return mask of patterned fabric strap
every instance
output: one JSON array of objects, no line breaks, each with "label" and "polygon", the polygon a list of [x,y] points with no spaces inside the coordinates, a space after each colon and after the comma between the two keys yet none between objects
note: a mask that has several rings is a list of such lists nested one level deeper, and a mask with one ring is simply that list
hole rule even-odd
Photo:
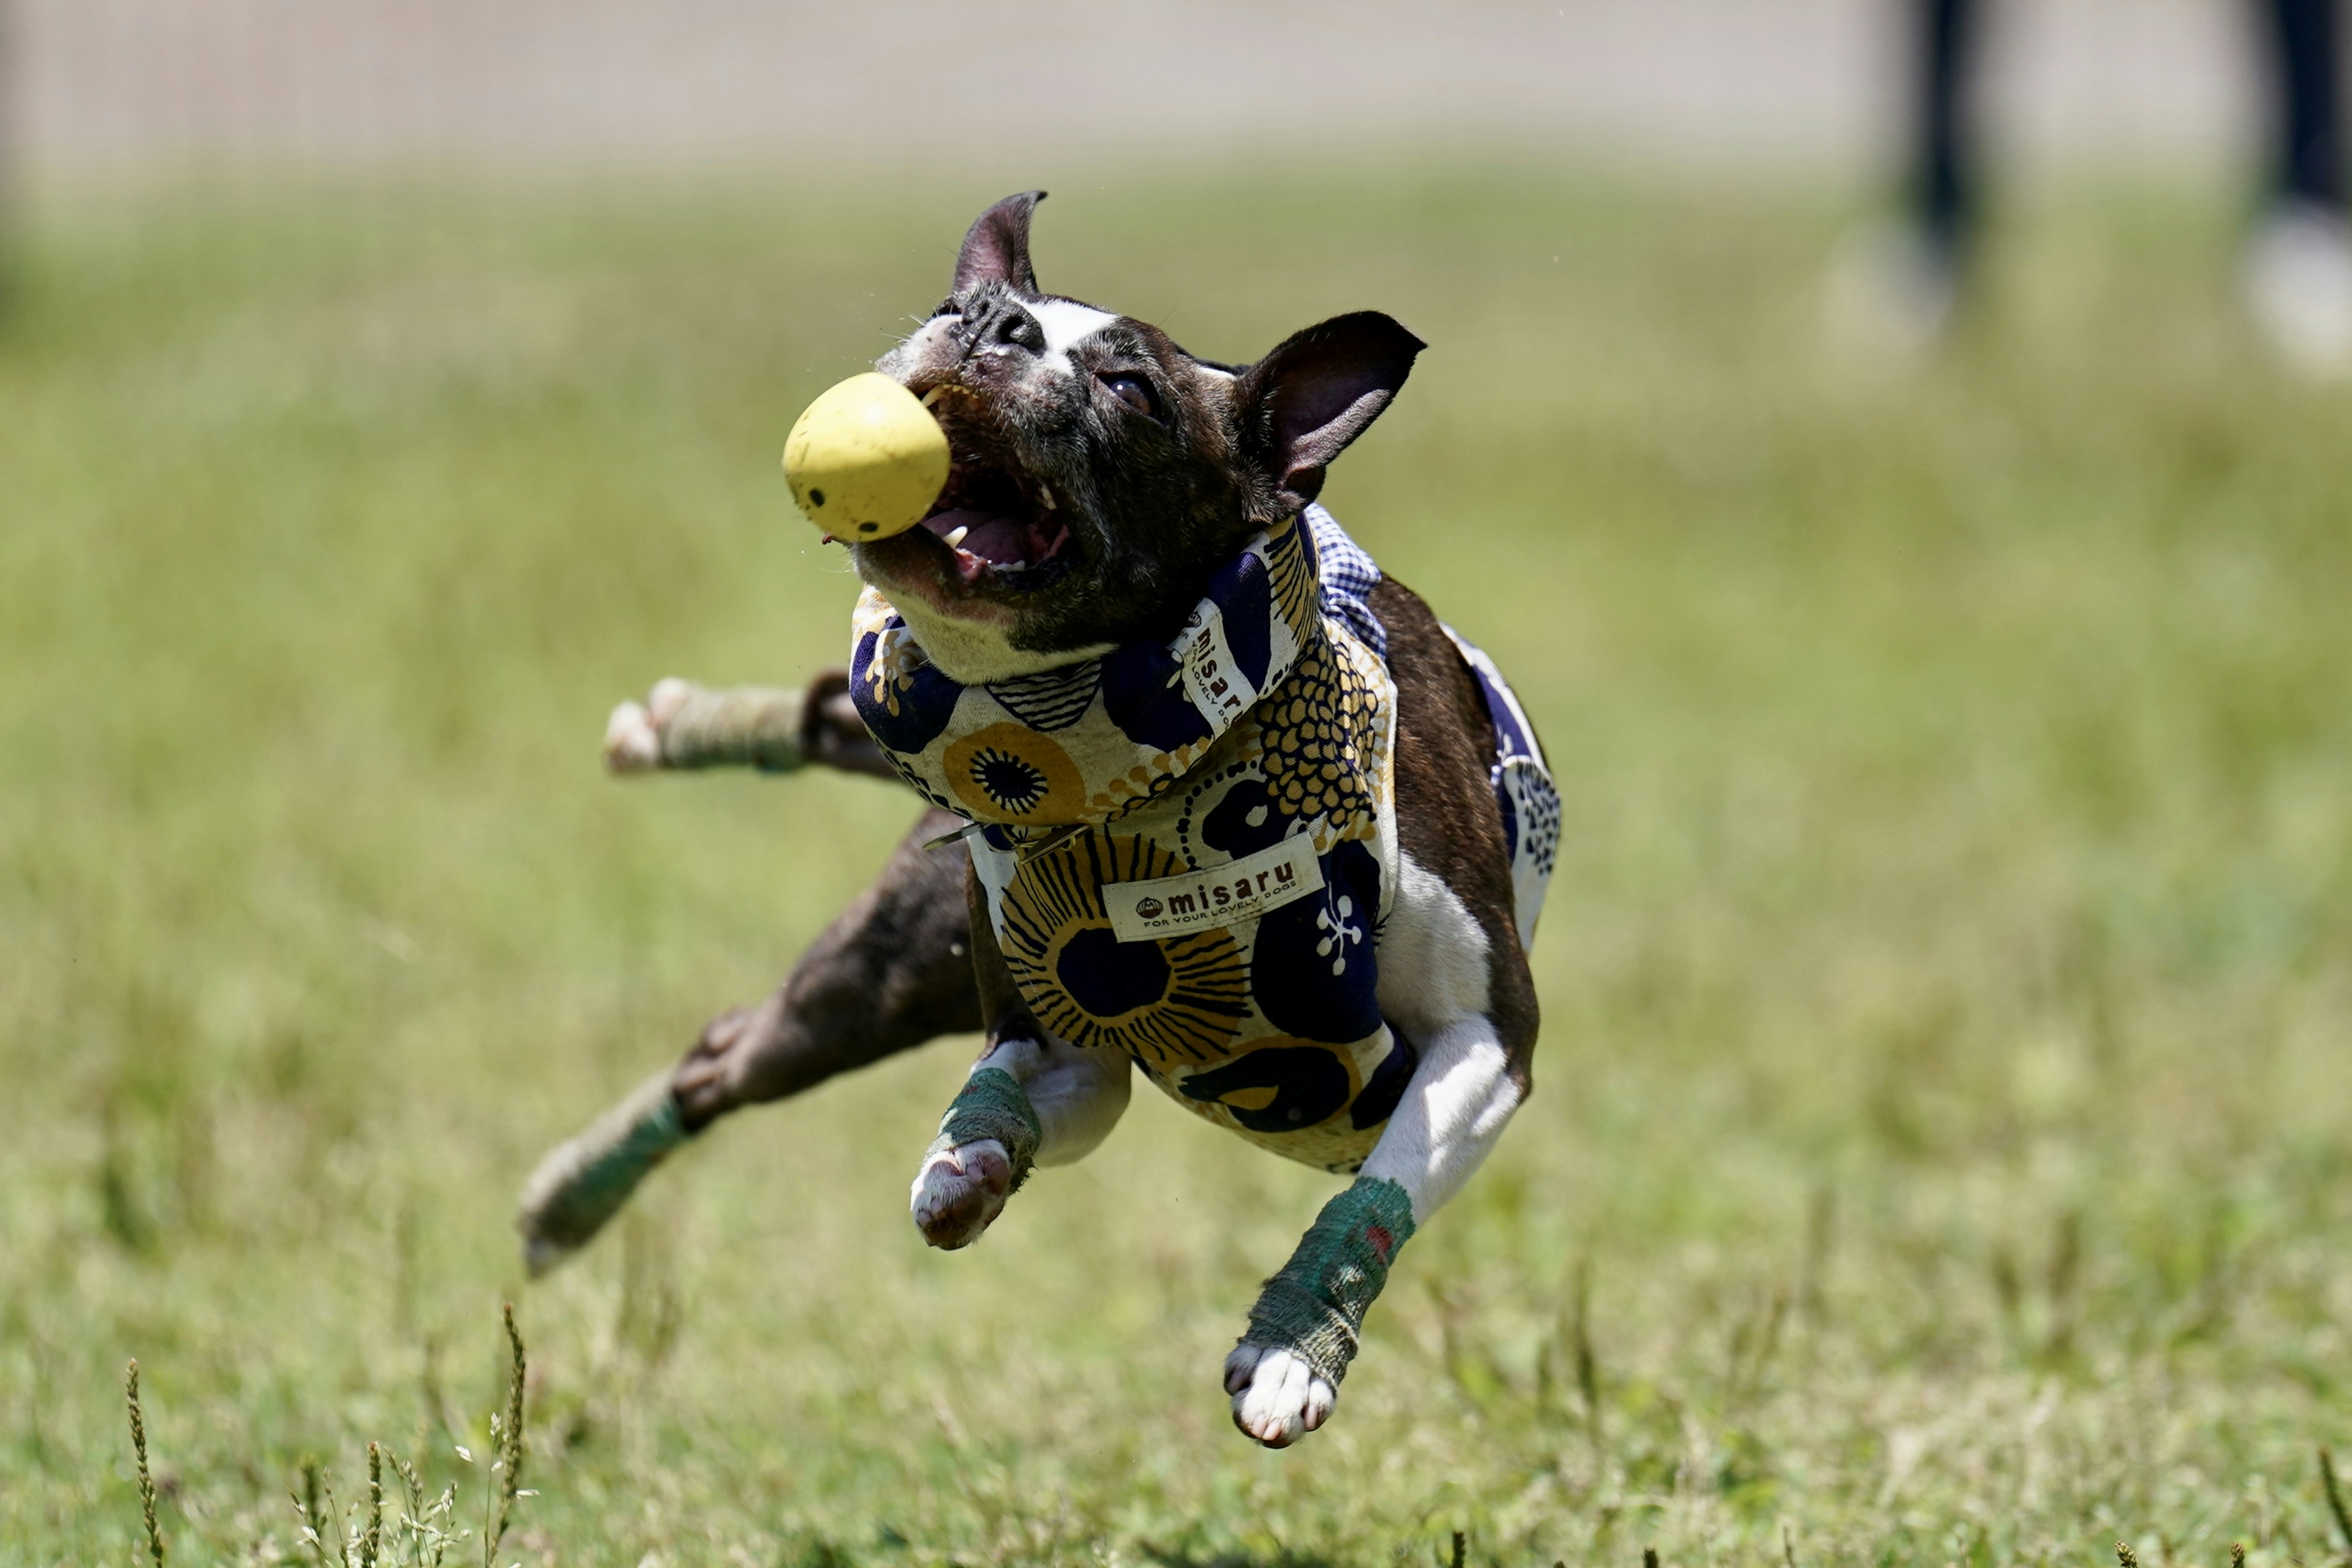
[{"label": "patterned fabric strap", "polygon": [[1392,1258],[1414,1230],[1409,1196],[1399,1184],[1384,1179],[1360,1179],[1324,1205],[1287,1264],[1264,1285],[1240,1343],[1285,1349],[1297,1354],[1333,1385],[1339,1384],[1359,1348],[1360,1326],[1368,1308],[1384,1287]]},{"label": "patterned fabric strap", "polygon": [[925,1157],[991,1138],[1003,1145],[1013,1167],[1013,1186],[1016,1191],[1031,1170],[1043,1131],[1035,1110],[1017,1079],[1001,1068],[981,1068],[971,1073],[942,1117],[939,1133]]},{"label": "patterned fabric strap", "polygon": [[928,799],[971,820],[1019,831],[1106,823],[1158,797],[1189,772],[1265,694],[1279,686],[1323,637],[1314,556],[1296,519],[1286,519],[1254,538],[1216,573],[1174,638],[1131,643],[1103,656],[998,682],[965,687],[934,666],[905,619],[876,588],[866,589],[853,616],[852,700],[891,765]]}]

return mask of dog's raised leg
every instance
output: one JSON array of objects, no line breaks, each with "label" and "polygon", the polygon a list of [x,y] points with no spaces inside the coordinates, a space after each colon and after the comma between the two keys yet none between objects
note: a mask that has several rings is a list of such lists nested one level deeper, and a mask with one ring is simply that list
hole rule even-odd
[{"label": "dog's raised leg", "polygon": [[[731,1011],[709,1025],[683,1062],[651,1078],[584,1131],[548,1153],[525,1186],[518,1215],[527,1265],[537,1274],[584,1245],[624,1205],[643,1179],[682,1142],[730,1110],[800,1092],[833,1075],[945,1035],[978,1029],[981,1018],[969,950],[962,885],[969,858],[960,847],[923,847],[961,823],[943,812],[927,811],[873,884],[815,941],[775,994],[756,1007]],[[607,731],[607,757],[615,771],[750,763],[775,771],[814,763],[861,772],[888,772],[846,700],[846,676],[832,670],[798,693],[747,689],[711,693],[678,681],[661,682],[645,703],[623,703]]]},{"label": "dog's raised leg", "polygon": [[909,1210],[929,1245],[951,1251],[971,1245],[984,1232],[1034,1165],[1070,1163],[1097,1147],[1127,1108],[1131,1087],[1130,1059],[1121,1052],[1077,1048],[1044,1032],[1019,1000],[996,945],[976,879],[968,881],[978,994],[989,1025],[988,1044],[945,1114],[911,1185]]},{"label": "dog's raised leg", "polygon": [[707,689],[673,677],[657,682],[644,700],[621,702],[611,714],[604,741],[607,768],[619,775],[747,765],[769,773],[791,772],[813,764],[897,779],[854,710],[845,669],[835,668],[821,672],[801,691],[756,687]]}]

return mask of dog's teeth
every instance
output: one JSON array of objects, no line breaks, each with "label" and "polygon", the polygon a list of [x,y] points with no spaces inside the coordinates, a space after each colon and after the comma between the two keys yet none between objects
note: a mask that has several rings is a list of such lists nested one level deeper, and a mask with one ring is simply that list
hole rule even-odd
[{"label": "dog's teeth", "polygon": [[1049,510],[1057,510],[1057,502],[1050,488],[1041,483],[1039,489],[1044,507]]},{"label": "dog's teeth", "polygon": [[943,384],[933,389],[923,396],[921,402],[926,408],[932,406],[952,389],[949,384]]},{"label": "dog's teeth", "polygon": [[970,531],[970,525],[961,525],[942,536],[945,542],[951,548],[959,548]]}]

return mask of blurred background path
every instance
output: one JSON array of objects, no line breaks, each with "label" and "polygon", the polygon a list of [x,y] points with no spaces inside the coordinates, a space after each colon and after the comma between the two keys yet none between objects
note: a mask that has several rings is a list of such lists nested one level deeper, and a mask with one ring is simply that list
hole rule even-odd
[{"label": "blurred background path", "polygon": [[[1037,165],[1228,151],[1319,156],[1380,146],[1528,144],[1580,162],[1839,176],[1885,170],[1899,121],[1898,6],[1867,0],[1500,0],[1458,6],[1316,0],[1281,5],[1052,0],[832,5],[738,0],[13,0],[15,141],[34,187],[181,164],[245,167],[453,159],[531,164],[764,163],[813,157],[896,163],[941,153]],[[2015,167],[2220,171],[2238,168],[2252,135],[2249,8],[2225,0],[2040,0],[2004,7],[1994,29],[1988,116]]]}]

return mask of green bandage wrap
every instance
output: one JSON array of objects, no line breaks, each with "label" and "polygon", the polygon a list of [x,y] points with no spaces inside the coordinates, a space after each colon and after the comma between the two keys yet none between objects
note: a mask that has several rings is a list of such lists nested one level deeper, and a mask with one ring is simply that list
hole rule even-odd
[{"label": "green bandage wrap", "polygon": [[615,1141],[604,1146],[583,1167],[572,1190],[575,1202],[592,1208],[616,1207],[645,1174],[684,1141],[686,1135],[680,1109],[673,1094],[665,1093],[644,1108],[640,1115],[627,1122]]},{"label": "green bandage wrap", "polygon": [[551,1151],[530,1178],[522,1195],[520,1218],[529,1265],[534,1275],[587,1242],[621,1208],[635,1187],[687,1135],[668,1070],[654,1076],[577,1137]]},{"label": "green bandage wrap", "polygon": [[1265,1284],[1240,1343],[1285,1349],[1297,1354],[1336,1387],[1360,1348],[1359,1331],[1368,1308],[1384,1287],[1394,1254],[1414,1232],[1411,1203],[1403,1188],[1391,1180],[1362,1178],[1327,1203],[1286,1266]]},{"label": "green bandage wrap", "polygon": [[1037,1114],[1021,1085],[1011,1074],[994,1067],[973,1070],[942,1117],[939,1134],[926,1155],[991,1138],[1004,1146],[1013,1168],[1013,1186],[1017,1189],[1030,1170],[1043,1133]]},{"label": "green bandage wrap", "polygon": [[661,728],[661,764],[672,770],[747,765],[770,773],[791,772],[806,762],[800,737],[803,704],[799,693],[772,689],[748,687],[714,690],[697,689]]}]

